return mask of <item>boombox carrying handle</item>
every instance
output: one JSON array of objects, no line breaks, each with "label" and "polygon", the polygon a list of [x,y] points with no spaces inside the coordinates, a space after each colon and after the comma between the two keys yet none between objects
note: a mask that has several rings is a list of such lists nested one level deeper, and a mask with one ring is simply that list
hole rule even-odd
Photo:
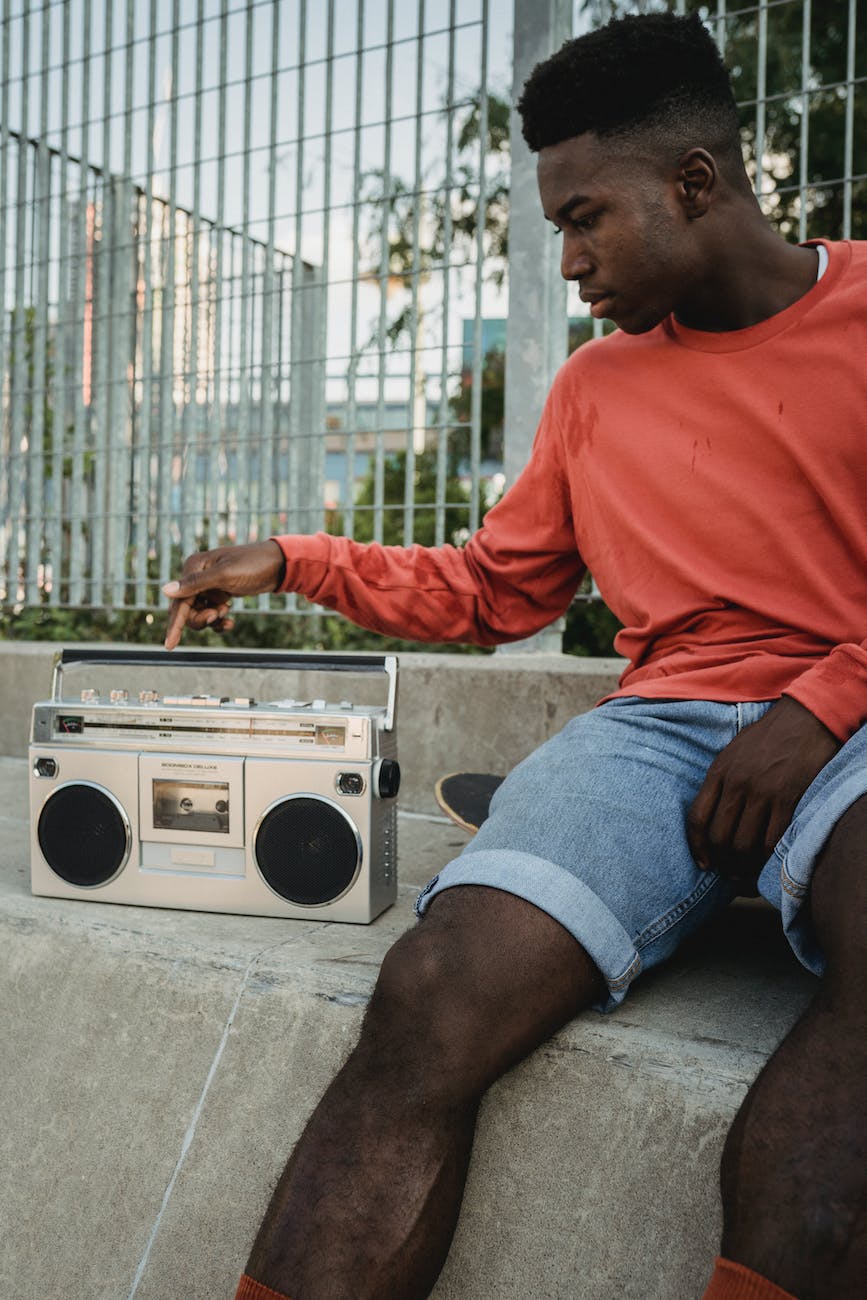
[{"label": "boombox carrying handle", "polygon": [[64,667],[75,663],[113,664],[137,666],[176,665],[200,668],[209,667],[252,669],[287,669],[351,673],[381,671],[386,673],[389,682],[384,730],[391,731],[395,722],[398,669],[397,657],[393,655],[333,654],[316,652],[246,651],[225,651],[213,652],[189,650],[170,651],[140,646],[134,649],[77,647],[64,647],[55,657],[52,684],[52,697],[55,703],[62,701],[62,676]]}]

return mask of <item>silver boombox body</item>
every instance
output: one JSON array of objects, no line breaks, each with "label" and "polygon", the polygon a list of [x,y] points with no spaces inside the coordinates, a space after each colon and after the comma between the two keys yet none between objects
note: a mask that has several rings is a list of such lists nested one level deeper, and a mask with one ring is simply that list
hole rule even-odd
[{"label": "silver boombox body", "polygon": [[[399,782],[395,728],[397,660],[389,656],[130,650],[72,649],[58,656],[51,699],[34,705],[30,750],[31,882],[33,894],[107,902],[280,917],[368,923],[395,900],[397,887],[396,793]],[[133,702],[127,689],[83,689],[74,700],[63,697],[63,667],[72,663],[124,665],[218,667],[233,670],[279,668],[332,673],[385,672],[389,680],[386,707],[288,698],[264,704],[245,696],[164,696],[152,689],[139,692]]]}]

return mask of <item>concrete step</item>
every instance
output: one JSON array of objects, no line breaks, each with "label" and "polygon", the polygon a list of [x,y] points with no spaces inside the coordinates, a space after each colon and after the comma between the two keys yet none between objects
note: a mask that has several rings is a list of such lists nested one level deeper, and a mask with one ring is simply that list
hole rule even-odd
[{"label": "concrete step", "polygon": [[[164,911],[30,896],[26,762],[0,758],[0,1004],[2,1011],[0,1166],[0,1296],[18,1300],[229,1300],[271,1190],[307,1115],[355,1039],[382,955],[411,921],[415,889],[464,843],[464,834],[439,819],[401,816],[399,903],[369,927]],[[687,1300],[701,1294],[718,1241],[717,1163],[725,1130],[751,1079],[810,996],[815,982],[797,967],[768,908],[739,904],[663,972],[639,982],[630,1000],[613,1016],[583,1015],[497,1085],[484,1102],[460,1228],[437,1290],[439,1300]]]}]

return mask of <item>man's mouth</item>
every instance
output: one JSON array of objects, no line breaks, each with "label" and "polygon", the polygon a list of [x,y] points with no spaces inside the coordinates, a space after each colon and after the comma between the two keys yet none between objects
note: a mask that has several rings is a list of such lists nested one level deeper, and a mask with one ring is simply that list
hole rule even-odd
[{"label": "man's mouth", "polygon": [[608,315],[608,307],[611,301],[613,295],[611,293],[602,291],[583,291],[578,295],[582,301],[589,305],[591,315],[598,320]]}]

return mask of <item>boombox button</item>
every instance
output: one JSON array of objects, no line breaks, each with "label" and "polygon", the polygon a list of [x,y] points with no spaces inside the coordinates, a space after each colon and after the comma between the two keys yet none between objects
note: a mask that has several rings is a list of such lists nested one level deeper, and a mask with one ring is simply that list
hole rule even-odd
[{"label": "boombox button", "polygon": [[47,757],[39,757],[34,764],[34,774],[40,777],[51,778],[56,777],[58,770],[58,764],[53,758]]},{"label": "boombox button", "polygon": [[337,789],[341,794],[355,796],[360,795],[364,792],[365,786],[364,778],[360,773],[354,772],[342,772],[338,774],[336,783]]}]

